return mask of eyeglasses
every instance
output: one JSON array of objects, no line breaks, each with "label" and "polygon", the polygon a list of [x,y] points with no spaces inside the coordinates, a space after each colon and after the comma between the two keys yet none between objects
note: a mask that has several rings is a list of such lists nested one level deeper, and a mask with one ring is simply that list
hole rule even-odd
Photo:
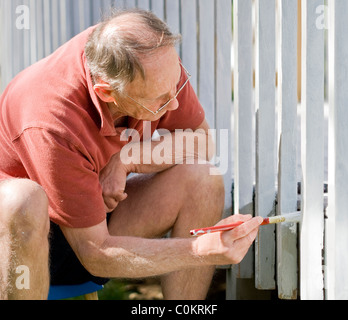
[{"label": "eyeglasses", "polygon": [[123,94],[127,97],[140,106],[149,112],[154,115],[156,115],[162,111],[164,109],[173,101],[177,98],[180,93],[188,83],[192,76],[182,64],[180,62],[180,64],[184,70],[187,76],[187,80],[185,82],[176,93],[174,97],[169,100],[155,112],[151,110],[131,97],[126,94]]}]

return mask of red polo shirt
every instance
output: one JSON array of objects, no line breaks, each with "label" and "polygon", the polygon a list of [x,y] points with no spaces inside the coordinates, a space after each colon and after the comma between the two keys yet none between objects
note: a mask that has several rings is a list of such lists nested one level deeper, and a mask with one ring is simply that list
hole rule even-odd
[{"label": "red polo shirt", "polygon": [[[43,187],[49,199],[49,214],[52,221],[58,224],[75,228],[91,227],[105,220],[106,216],[99,177],[100,173],[113,155],[119,152],[126,142],[121,142],[120,133],[127,128],[115,128],[108,106],[98,98],[94,91],[84,52],[86,41],[93,28],[89,28],[68,42],[51,55],[23,71],[11,82],[0,98],[0,180],[11,178],[28,178],[35,181]],[[161,128],[170,130],[196,128],[204,121],[204,112],[190,84],[188,84],[178,97],[180,105],[178,110],[166,113],[160,120],[152,123],[152,132]],[[128,118],[128,128],[137,129],[141,137],[143,133],[143,122],[132,118]],[[187,78],[183,71],[179,87]]]}]

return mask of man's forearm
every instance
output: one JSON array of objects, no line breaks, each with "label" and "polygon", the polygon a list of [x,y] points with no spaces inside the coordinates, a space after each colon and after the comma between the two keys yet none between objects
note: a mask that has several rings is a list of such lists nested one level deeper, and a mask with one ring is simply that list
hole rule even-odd
[{"label": "man's forearm", "polygon": [[205,259],[201,256],[197,255],[195,248],[195,239],[154,239],[156,240],[127,237],[109,237],[88,264],[88,270],[92,273],[100,277],[119,278],[139,278],[148,277],[165,274],[185,268],[196,267],[206,265]]},{"label": "man's forearm", "polygon": [[96,276],[110,278],[140,278],[166,274],[183,269],[216,265],[238,264],[242,260],[256,236],[260,225],[264,221],[260,216],[250,220],[251,216],[234,215],[221,221],[220,224],[228,224],[238,221],[243,221],[243,224],[235,229],[221,233],[206,234],[196,238],[148,239],[133,237],[111,236],[108,231],[105,222],[93,227],[85,229],[74,229],[62,227],[64,233],[82,263],[89,272]]},{"label": "man's forearm", "polygon": [[260,225],[263,221],[262,217],[257,217],[250,220],[247,216],[242,216],[236,215],[225,219],[220,223],[228,223],[238,219],[245,222],[242,225],[228,232],[207,234],[196,238],[172,239],[147,239],[131,237],[118,237],[108,236],[98,245],[90,243],[86,246],[86,241],[84,248],[85,252],[83,261],[86,268],[89,272],[99,277],[114,278],[140,278],[166,274],[172,272],[189,268],[202,267],[212,265],[218,265],[237,264],[241,262],[251,244],[255,239]]}]

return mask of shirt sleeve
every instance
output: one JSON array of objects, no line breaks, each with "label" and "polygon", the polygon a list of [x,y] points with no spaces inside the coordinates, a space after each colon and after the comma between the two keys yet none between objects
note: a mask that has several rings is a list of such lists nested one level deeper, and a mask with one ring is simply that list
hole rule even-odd
[{"label": "shirt sleeve", "polygon": [[[179,107],[177,110],[168,112],[162,117],[158,126],[158,129],[166,129],[170,131],[173,131],[177,129],[181,129],[183,130],[190,129],[195,130],[198,126],[202,124],[205,118],[205,113],[203,108],[190,82],[188,82],[184,89],[179,93],[178,97]],[[186,74],[182,67],[182,76],[178,88],[179,88],[183,85],[187,78]]]},{"label": "shirt sleeve", "polygon": [[77,146],[53,133],[37,128],[26,129],[15,142],[16,147],[21,150],[20,155],[21,159],[29,178],[42,186],[47,194],[49,201],[49,215],[51,220],[60,225],[73,228],[87,228],[98,224],[105,220],[106,216],[99,178],[94,169],[92,162],[88,159],[88,155],[84,154]]}]

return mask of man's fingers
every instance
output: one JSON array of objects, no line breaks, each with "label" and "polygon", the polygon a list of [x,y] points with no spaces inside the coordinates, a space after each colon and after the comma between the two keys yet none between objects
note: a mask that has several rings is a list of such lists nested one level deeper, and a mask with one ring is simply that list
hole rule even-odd
[{"label": "man's fingers", "polygon": [[121,202],[127,199],[128,195],[125,193],[123,193],[119,195],[117,197],[116,195],[116,200],[119,202]]},{"label": "man's fingers", "polygon": [[234,229],[230,231],[229,231],[235,240],[240,239],[246,237],[252,232],[255,230],[257,235],[258,229],[258,228],[261,224],[263,221],[264,220],[260,217],[255,217],[245,222],[241,225]]},{"label": "man's fingers", "polygon": [[118,206],[118,202],[116,200],[112,199],[107,199],[109,200],[104,200],[104,206],[107,213],[113,212],[116,208]]},{"label": "man's fingers", "polygon": [[119,194],[113,197],[114,196],[104,196],[104,203],[106,212],[111,212],[115,210],[119,203],[127,199],[128,195],[125,193],[121,193],[123,194]]},{"label": "man's fingers", "polygon": [[235,248],[238,248],[238,250],[234,250],[234,255],[232,264],[237,264],[241,262],[244,258],[253,242],[254,242],[257,236],[258,232],[258,228],[256,228],[244,237],[234,241]]}]

